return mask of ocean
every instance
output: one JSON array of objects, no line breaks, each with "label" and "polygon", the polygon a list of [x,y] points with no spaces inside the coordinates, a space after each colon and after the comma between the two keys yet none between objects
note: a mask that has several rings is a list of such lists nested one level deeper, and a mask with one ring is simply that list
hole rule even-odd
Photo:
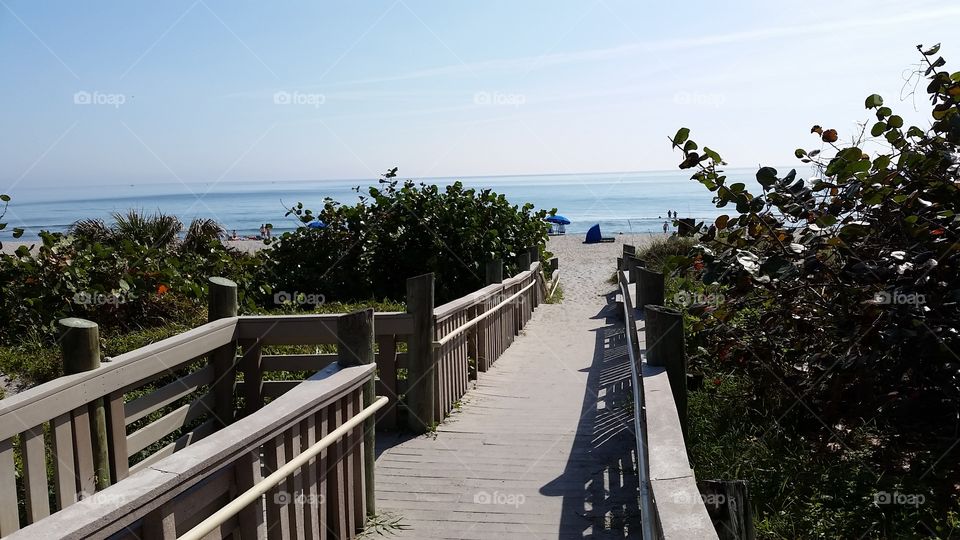
[{"label": "ocean", "polygon": [[[64,232],[75,221],[86,218],[100,218],[111,223],[111,213],[137,209],[150,213],[157,211],[175,215],[185,223],[196,217],[216,219],[228,232],[235,230],[242,236],[257,234],[261,224],[272,223],[275,236],[298,225],[294,217],[284,217],[285,208],[302,201],[305,207],[319,209],[325,196],[345,203],[355,203],[359,195],[352,188],[376,185],[376,179],[368,180],[341,180],[187,183],[64,186],[54,189],[33,187],[21,184],[8,192],[12,199],[5,218],[9,225],[0,240],[9,240],[11,227],[24,227],[24,239],[35,239],[41,230]],[[423,182],[444,185],[460,179],[467,187],[488,188],[503,194],[514,204],[533,203],[537,208],[554,209],[573,222],[565,228],[568,234],[581,234],[594,224],[600,224],[603,234],[661,232],[668,211],[677,211],[680,217],[712,220],[723,212],[711,204],[712,193],[690,177],[690,171],[651,171],[645,172],[565,174],[416,179]],[[756,169],[727,169],[728,182],[744,182],[751,191],[760,191],[754,176]]]}]

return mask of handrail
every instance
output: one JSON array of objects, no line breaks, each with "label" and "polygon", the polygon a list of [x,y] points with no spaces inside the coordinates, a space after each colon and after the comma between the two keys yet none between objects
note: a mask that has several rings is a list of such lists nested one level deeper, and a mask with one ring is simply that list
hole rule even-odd
[{"label": "handrail", "polygon": [[623,271],[618,271],[618,278],[620,290],[623,297],[624,321],[633,392],[635,432],[640,489],[641,521],[641,532],[644,540],[652,540],[656,538],[653,525],[654,521],[654,514],[652,501],[649,490],[650,479],[649,474],[647,449],[644,439],[645,423],[643,419],[643,409],[644,401],[643,388],[638,375],[637,357],[634,343],[636,339],[632,301],[629,295],[629,287],[624,285]]},{"label": "handrail", "polygon": [[452,316],[463,309],[473,306],[477,301],[486,297],[489,293],[497,290],[502,287],[509,287],[514,285],[518,282],[523,282],[529,277],[527,274],[536,274],[539,270],[542,274],[542,263],[539,261],[531,263],[530,269],[522,271],[511,277],[505,279],[501,282],[493,283],[489,284],[482,288],[438,306],[434,307],[434,314],[437,322],[440,322]]},{"label": "handrail", "polygon": [[552,297],[556,290],[558,285],[559,285],[560,269],[556,269],[553,273],[552,280],[552,285],[547,297],[548,298]]},{"label": "handrail", "polygon": [[389,398],[380,395],[371,405],[365,408],[352,418],[322,438],[313,445],[288,462],[246,491],[239,495],[228,504],[207,518],[178,538],[180,540],[200,540],[251,504],[294,472],[368,418],[389,402]]},{"label": "handrail", "polygon": [[504,305],[510,302],[514,299],[518,297],[527,290],[539,282],[535,279],[531,283],[516,293],[501,302],[494,307],[481,314],[451,331],[439,340],[433,342],[433,347],[436,348],[440,347],[447,343],[455,337],[473,326],[496,311]]},{"label": "handrail", "polygon": [[232,341],[235,337],[238,317],[217,320],[107,360],[96,369],[76,374],[66,375],[34,387],[0,401],[0,440],[7,439],[91,401],[141,381],[148,380],[171,369],[177,368]]}]

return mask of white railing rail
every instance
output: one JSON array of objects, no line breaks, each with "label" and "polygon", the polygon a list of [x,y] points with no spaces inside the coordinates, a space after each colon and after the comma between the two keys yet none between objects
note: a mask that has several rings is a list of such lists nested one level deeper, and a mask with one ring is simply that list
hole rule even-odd
[{"label": "white railing rail", "polygon": [[620,290],[623,300],[623,312],[633,395],[636,446],[639,475],[641,522],[641,532],[644,540],[653,540],[657,538],[654,525],[655,517],[654,505],[650,491],[650,481],[647,452],[643,386],[641,382],[639,370],[639,347],[637,343],[637,332],[633,306],[627,281],[622,271],[618,271],[618,278]]},{"label": "white railing rail", "polygon": [[366,407],[356,415],[321,439],[265,478],[238,496],[228,504],[207,518],[178,538],[180,540],[198,540],[202,539],[228,521],[244,509],[255,502],[268,491],[283,481],[318,455],[324,450],[343,437],[388,403],[388,397],[379,396],[370,406]]},{"label": "white railing rail", "polygon": [[533,281],[516,293],[507,298],[495,306],[454,329],[445,335],[440,339],[433,342],[434,348],[438,348],[447,343],[460,334],[472,327],[504,306],[515,300],[532,287],[538,283],[536,276]]}]

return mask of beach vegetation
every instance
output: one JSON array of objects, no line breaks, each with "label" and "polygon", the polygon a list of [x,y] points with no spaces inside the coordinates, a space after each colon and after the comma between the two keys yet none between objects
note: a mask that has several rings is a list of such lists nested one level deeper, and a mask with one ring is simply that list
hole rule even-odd
[{"label": "beach vegetation", "polygon": [[667,261],[675,292],[719,291],[721,301],[695,310],[681,303],[686,312],[691,367],[705,375],[705,389],[691,399],[691,450],[699,476],[750,480],[759,533],[772,537],[946,537],[956,530],[960,513],[960,470],[956,440],[960,429],[960,98],[960,72],[948,72],[938,46],[919,49],[920,64],[912,79],[928,97],[929,126],[908,126],[878,94],[865,98],[866,119],[853,134],[815,124],[810,131],[817,144],[792,152],[810,175],[763,166],[757,170],[758,193],[726,180],[721,154],[694,141],[684,127],[670,141],[683,155],[681,167],[693,170],[692,178],[713,193],[715,206],[731,211],[710,223],[697,223],[697,245]]},{"label": "beach vegetation", "polygon": [[404,298],[407,278],[429,272],[435,273],[435,294],[438,305],[485,286],[485,263],[495,259],[503,260],[505,277],[520,272],[519,258],[529,247],[538,247],[542,261],[552,255],[544,250],[550,225],[543,220],[549,213],[544,210],[535,210],[533,204],[515,205],[493,190],[465,188],[459,181],[444,187],[396,179],[396,168],[384,174],[377,186],[369,188],[355,205],[345,205],[328,198],[316,212],[299,202],[287,212],[305,225],[319,220],[324,226],[315,228],[303,226],[280,236],[271,249],[263,252],[264,264],[263,280],[269,290],[315,291],[330,299],[348,300]]}]

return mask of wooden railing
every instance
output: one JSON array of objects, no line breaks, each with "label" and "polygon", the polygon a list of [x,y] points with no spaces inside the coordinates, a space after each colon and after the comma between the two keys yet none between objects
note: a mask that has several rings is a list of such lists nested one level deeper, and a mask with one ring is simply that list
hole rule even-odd
[{"label": "wooden railing", "polygon": [[[171,518],[180,532],[215,510],[220,500],[253,485],[252,470],[268,470],[298,454],[312,437],[328,432],[360,412],[360,396],[385,395],[389,404],[377,411],[376,427],[393,428],[400,426],[400,395],[406,395],[406,425],[421,433],[446,416],[465,391],[475,370],[486,371],[513,340],[547,293],[539,262],[532,263],[527,271],[434,309],[432,273],[408,280],[407,312],[371,313],[369,356],[375,367],[363,367],[370,388],[361,392],[359,379],[349,378],[352,390],[345,390],[341,378],[356,376],[354,347],[345,347],[344,315],[236,316],[236,284],[220,278],[210,279],[210,323],[100,363],[97,325],[77,319],[62,320],[64,357],[78,371],[0,401],[0,537],[23,528],[37,532],[39,523],[53,531],[109,530],[114,524],[168,533]],[[328,475],[316,480],[350,492],[326,493],[331,497],[346,497],[353,519],[337,525],[336,531],[355,531],[372,505],[372,478],[365,485],[354,476],[372,473],[372,439],[366,444],[371,465],[365,469],[345,453],[340,481]],[[216,468],[195,469],[195,459],[216,454]],[[184,466],[176,485],[161,482],[177,463]],[[245,454],[228,443],[227,433],[249,443]],[[250,443],[263,450],[265,461],[253,463]],[[104,497],[108,493],[128,493],[122,501]],[[300,352],[283,354],[270,349],[293,347]],[[300,526],[303,508],[289,515]],[[147,502],[154,490],[162,505]],[[366,510],[356,508],[356,499],[366,499]],[[282,519],[266,497],[266,509]],[[299,416],[294,420],[286,411],[295,406]],[[96,524],[80,516],[101,515]],[[144,493],[124,491],[133,485]]]},{"label": "wooden railing", "polygon": [[444,418],[466,391],[471,378],[477,378],[477,373],[487,371],[512,342],[529,320],[534,310],[544,299],[543,290],[545,286],[539,261],[531,265],[530,269],[502,282],[489,285],[472,294],[440,306],[434,310],[435,336],[433,342],[436,370],[436,394],[434,413],[437,418]]},{"label": "wooden railing", "polygon": [[[651,308],[664,308],[651,303],[651,296],[656,296],[663,304],[663,281],[660,275],[658,296],[649,292],[657,287],[639,281],[639,261],[633,257],[633,246],[624,245],[624,253],[617,275],[627,342],[634,402],[637,462],[640,485],[640,507],[642,519],[642,539],[711,540],[718,536],[699,491],[694,473],[688,460],[685,440],[686,402],[686,381],[682,334],[682,318],[679,323],[679,346],[674,338],[677,328],[669,328],[673,335],[667,336],[660,329],[652,330],[650,322]],[[640,350],[634,298],[629,287],[632,281],[636,282],[638,308],[646,308],[644,320],[646,351]],[[650,354],[655,351],[661,357],[654,360]],[[677,395],[683,393],[682,406]],[[665,363],[662,357],[671,357]]]},{"label": "wooden railing", "polygon": [[[346,368],[333,363],[258,411],[110,487],[10,536],[14,539],[96,538],[173,539],[187,532],[243,492],[259,483],[265,471],[267,475],[363,410],[363,386],[373,377],[373,365]],[[363,428],[358,426],[282,482],[274,486],[231,519],[218,526],[215,535],[220,539],[235,533],[244,538],[352,538],[365,520]]]}]

